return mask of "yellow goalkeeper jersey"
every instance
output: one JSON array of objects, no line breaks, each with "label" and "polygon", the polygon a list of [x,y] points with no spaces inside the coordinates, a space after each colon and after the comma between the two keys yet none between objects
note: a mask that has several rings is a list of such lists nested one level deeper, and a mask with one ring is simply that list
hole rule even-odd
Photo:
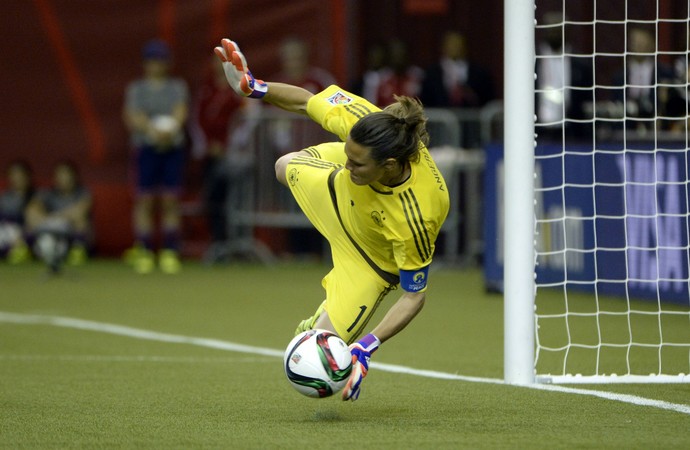
[{"label": "yellow goalkeeper jersey", "polygon": [[[338,213],[344,229],[378,267],[386,272],[400,276],[401,287],[408,291],[423,290],[426,286],[427,270],[434,254],[435,242],[449,209],[449,196],[446,184],[427,148],[422,146],[419,160],[411,162],[411,175],[403,184],[391,187],[376,183],[360,187],[352,182],[347,169],[336,169],[330,181],[335,194]],[[326,130],[335,134],[343,141],[347,138],[350,130],[362,116],[381,110],[366,100],[333,85],[310,99],[307,108],[308,115]],[[305,150],[314,157],[344,166],[347,159],[344,150],[344,142],[320,145]]]}]

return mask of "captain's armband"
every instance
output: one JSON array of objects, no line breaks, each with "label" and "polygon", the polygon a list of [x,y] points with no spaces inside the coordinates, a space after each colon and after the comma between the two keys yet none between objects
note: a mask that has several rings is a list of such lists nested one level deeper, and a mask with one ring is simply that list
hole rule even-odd
[{"label": "captain's armband", "polygon": [[399,270],[400,281],[400,285],[403,290],[409,292],[419,292],[424,290],[427,286],[427,282],[429,267],[427,264],[427,266],[416,270]]}]

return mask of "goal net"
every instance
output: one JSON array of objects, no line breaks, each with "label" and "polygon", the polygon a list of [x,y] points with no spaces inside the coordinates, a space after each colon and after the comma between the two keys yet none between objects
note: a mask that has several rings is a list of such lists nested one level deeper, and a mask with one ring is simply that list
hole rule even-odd
[{"label": "goal net", "polygon": [[537,381],[559,383],[640,382],[690,382],[690,292],[689,263],[690,208],[688,110],[690,2],[665,0],[536,0],[534,36],[536,60],[534,182],[536,287],[534,325],[535,329],[534,356]]}]

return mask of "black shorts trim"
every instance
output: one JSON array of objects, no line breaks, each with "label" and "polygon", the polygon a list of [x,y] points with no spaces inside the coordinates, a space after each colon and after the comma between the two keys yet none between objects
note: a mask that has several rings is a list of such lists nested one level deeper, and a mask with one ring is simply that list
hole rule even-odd
[{"label": "black shorts trim", "polygon": [[376,264],[354,239],[346,229],[342,220],[338,207],[337,198],[334,185],[334,179],[336,175],[343,168],[341,167],[332,172],[329,176],[328,181],[328,187],[334,209],[335,209],[336,215],[343,230],[353,245],[372,269],[385,281],[391,285],[395,285],[399,284],[400,280],[399,276],[385,271],[376,265]]}]

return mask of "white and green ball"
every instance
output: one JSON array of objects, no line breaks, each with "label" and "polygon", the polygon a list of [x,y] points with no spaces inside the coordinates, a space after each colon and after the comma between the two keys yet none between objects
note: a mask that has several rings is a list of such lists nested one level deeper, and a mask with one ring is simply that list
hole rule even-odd
[{"label": "white and green ball", "polygon": [[292,387],[305,396],[316,398],[329,397],[344,388],[352,370],[352,356],[346,343],[335,334],[329,331],[316,329],[304,332],[296,335],[288,345],[284,355],[284,367],[286,375]]}]

